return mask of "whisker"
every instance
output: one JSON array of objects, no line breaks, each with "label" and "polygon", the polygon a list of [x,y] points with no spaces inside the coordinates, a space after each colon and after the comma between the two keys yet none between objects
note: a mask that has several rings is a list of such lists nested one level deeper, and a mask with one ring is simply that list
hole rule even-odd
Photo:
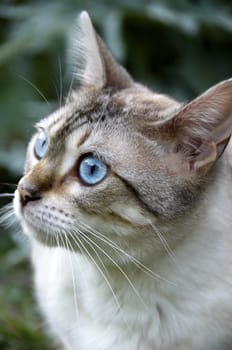
[{"label": "whisker", "polygon": [[62,84],[63,86],[62,75],[62,68],[61,61],[60,57],[58,57],[59,71],[59,88],[60,86],[59,91],[59,99],[60,109],[62,105],[62,97],[63,93],[62,88],[63,88]]},{"label": "whisker", "polygon": [[72,93],[73,85],[74,85],[75,77],[73,73],[69,88],[66,100],[66,104],[65,102],[66,106],[68,102]]},{"label": "whisker", "polygon": [[1,199],[2,198],[9,197],[13,197],[16,195],[13,193],[2,193],[4,194],[0,194]]},{"label": "whisker", "polygon": [[[110,284],[110,283],[97,263],[91,255],[85,245],[81,240],[79,237],[80,233],[82,235],[83,233],[79,229],[72,232],[69,232],[68,234],[72,240],[77,246],[80,250],[82,255],[85,259],[89,258],[96,267],[100,273],[110,289],[113,294],[114,298],[116,298],[115,302],[117,303],[117,307],[120,308],[121,308],[119,303],[117,297],[112,289],[112,287]],[[76,256],[76,253],[73,248],[69,239],[68,238],[70,250],[74,253],[74,260],[75,258],[77,262],[79,262]],[[70,334],[72,332],[75,332],[75,328],[73,325],[69,330]],[[92,248],[89,242],[84,241]],[[106,329],[106,333],[107,335],[107,331]]]},{"label": "whisker", "polygon": [[131,287],[135,294],[138,298],[145,308],[149,308],[148,307],[145,303],[138,291],[135,287],[134,285],[128,276],[119,264],[108,254],[95,242],[89,238],[89,237],[85,235],[84,238],[92,242],[90,243],[92,244],[108,258],[113,264],[121,273],[127,281]]},{"label": "whisker", "polygon": [[[62,241],[64,241],[66,247],[67,248],[69,260],[71,272],[72,280],[73,289],[74,305],[76,317],[77,322],[79,322],[79,313],[78,308],[77,295],[77,291],[76,286],[77,288],[76,280],[75,276],[74,271],[72,260],[72,256],[71,258],[69,247],[70,247],[72,251],[72,248],[66,233],[64,233],[64,240],[62,239]],[[62,237],[62,233],[61,236]]]},{"label": "whisker", "polygon": [[[64,248],[66,253],[68,256],[69,263],[70,265],[71,275],[73,287],[74,304],[77,324],[73,324],[65,330],[67,331],[65,332],[71,333],[76,332],[76,327],[80,326],[79,325],[80,319],[78,313],[78,307],[76,287],[78,287],[79,286],[75,284],[75,275],[73,271],[73,266],[71,254],[73,254],[73,257],[78,264],[79,266],[78,266],[80,274],[83,274],[84,279],[85,278],[85,274],[84,276],[81,266],[80,268],[80,261],[79,262],[76,256],[76,252],[74,250],[67,234],[65,231],[62,231],[58,233],[59,238],[57,238],[58,242],[61,241],[62,245],[58,244],[59,247]],[[82,257],[86,258],[85,254],[82,251],[82,250],[81,246],[78,246],[78,250],[79,248],[82,253]],[[63,322],[66,318],[61,318],[60,317],[59,322]],[[78,242],[76,242],[76,245],[78,245]],[[70,231],[69,234],[70,236]],[[64,239],[65,236],[65,241]]]},{"label": "whisker", "polygon": [[[58,248],[59,246],[60,248],[59,240],[58,236],[60,235],[57,233],[55,233],[55,240]],[[48,233],[46,233],[46,238],[45,243],[46,241],[46,247],[47,245]]]},{"label": "whisker", "polygon": [[77,244],[77,240],[82,246],[87,255],[96,267],[106,283],[110,291],[111,292],[117,307],[119,311],[122,316],[123,321],[125,324],[129,332],[130,331],[131,333],[131,330],[127,322],[126,322],[122,308],[118,298],[108,278],[109,274],[100,256],[97,251],[93,246],[91,240],[87,240],[85,235],[83,234],[81,237],[89,246],[91,248],[98,258],[103,268],[106,273],[104,273],[100,266],[99,266],[94,258],[93,258],[84,244],[78,236],[78,234],[77,233],[74,237],[72,234],[72,238]]},{"label": "whisker", "polygon": [[[54,236],[54,241],[55,241],[58,248],[60,248],[64,249],[65,247],[65,250],[68,254],[68,248],[66,248],[64,241],[61,237],[65,234],[64,233],[63,231],[57,231]],[[57,325],[60,324],[64,324],[66,320],[65,316],[61,313],[60,313],[56,320]],[[61,282],[63,285],[63,275],[58,273],[56,276],[56,279],[58,286]],[[52,303],[54,303],[54,301],[58,302],[59,301],[59,297],[54,298],[54,294],[50,295],[50,296],[47,300]],[[48,241],[49,233],[49,232],[46,232],[46,238]],[[45,320],[44,324],[45,323],[44,327],[48,327],[48,326]],[[73,327],[73,331],[75,331],[74,325]],[[54,251],[54,249],[52,247],[53,253]],[[52,248],[47,248],[47,249],[51,249]],[[46,243],[45,246],[47,246]],[[52,255],[52,250],[51,253]],[[47,296],[46,297],[47,299]]]},{"label": "whisker", "polygon": [[27,248],[28,246],[28,255],[29,253],[29,238],[24,234],[23,233],[21,226],[20,227],[19,222],[15,222],[15,228],[17,224],[17,229],[18,230],[14,229],[14,234],[12,235],[16,238],[15,239],[19,245],[19,246],[23,247],[24,251],[26,246]]},{"label": "whisker", "polygon": [[153,229],[158,237],[164,248],[167,253],[174,263],[179,267],[181,267],[180,266],[177,261],[176,257],[169,245],[167,241],[164,236],[154,224],[150,222],[150,224]]},{"label": "whisker", "polygon": [[[108,272],[106,269],[102,260],[94,247],[92,247],[90,243],[85,240],[84,240],[90,247],[94,252],[98,258],[106,273],[103,272],[101,268],[97,263],[93,256],[90,253],[84,244],[79,237],[80,233],[81,235],[82,239],[84,234],[78,229],[78,231],[76,230],[72,232],[69,232],[70,237],[72,240],[77,246],[79,248],[83,258],[85,259],[89,258],[96,267],[99,272],[105,281],[112,294],[118,309],[119,309],[120,313],[122,314],[122,309],[119,301],[107,277],[108,276],[109,276]],[[79,264],[79,260],[77,258],[76,253],[71,244],[70,240],[68,240],[69,242],[69,246],[71,250],[74,254],[74,258]],[[125,320],[124,316],[122,315],[124,321],[126,326],[129,331],[129,327]],[[86,279],[86,277],[83,273],[83,278]],[[82,273],[82,268],[80,268],[80,272]],[[86,285],[88,284],[86,281]]]},{"label": "whisker", "polygon": [[56,96],[56,100],[57,98],[58,103],[60,103],[59,100],[60,102],[60,97],[59,88],[57,86],[57,82],[55,81],[53,81],[52,84],[55,90]]},{"label": "whisker", "polygon": [[[97,251],[94,247],[89,244],[89,242],[85,242],[89,245],[96,255],[102,267],[105,272],[106,276],[108,276],[110,279],[110,276],[107,270],[103,261],[102,260],[102,259]],[[70,232],[71,237],[77,245],[77,241],[76,241],[77,239],[80,244],[82,243],[79,237],[78,236],[78,232],[77,235],[75,235],[71,233]],[[79,231],[79,233],[83,236],[82,237],[84,236],[84,232],[83,234],[79,228],[80,233]]]},{"label": "whisker", "polygon": [[112,241],[107,237],[102,234],[98,231],[94,230],[93,228],[88,225],[82,223],[83,227],[84,228],[91,234],[98,239],[107,244],[115,250],[121,253],[132,261],[139,269],[145,273],[150,277],[156,279],[154,280],[159,280],[174,285],[174,282],[171,281],[161,276],[150,269],[137,259],[136,258],[125,251],[114,242]]},{"label": "whisker", "polygon": [[[67,237],[69,244],[70,249],[76,262],[78,265],[79,272],[82,276],[82,284],[85,280],[85,285],[87,286],[88,284],[86,279],[86,275],[83,273],[83,269],[81,263],[77,257],[77,253],[74,249],[70,240],[68,236],[69,235],[80,251],[81,252],[81,256],[86,260],[87,260],[87,257],[83,249],[84,248],[82,242],[76,239],[81,232],[78,231],[76,236],[75,234],[75,237],[73,233],[69,231]],[[70,333],[72,330],[72,329],[70,329]],[[73,329],[74,330],[75,330],[74,326]]]},{"label": "whisker", "polygon": [[104,110],[107,108],[104,107],[96,123],[94,127],[94,130],[98,130],[98,128],[102,120],[103,119],[104,119],[106,111]]},{"label": "whisker", "polygon": [[16,188],[17,186],[17,184],[9,183],[0,183],[0,186],[5,186],[12,187]]},{"label": "whisker", "polygon": [[33,88],[34,88],[36,92],[40,95],[47,104],[50,105],[49,101],[47,99],[37,86],[33,83],[23,76],[19,74],[17,74],[19,78],[20,78],[26,82]]},{"label": "whisker", "polygon": [[[10,203],[4,206],[4,207],[0,209],[0,225],[3,224],[8,228],[13,225],[16,221],[16,218],[14,212],[13,203]],[[13,218],[13,220],[8,220],[11,218]]]}]

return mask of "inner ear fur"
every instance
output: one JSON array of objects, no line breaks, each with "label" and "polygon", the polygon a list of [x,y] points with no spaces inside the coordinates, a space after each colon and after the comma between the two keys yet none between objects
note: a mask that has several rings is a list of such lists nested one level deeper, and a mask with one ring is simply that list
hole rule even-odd
[{"label": "inner ear fur", "polygon": [[74,75],[80,84],[80,85],[98,89],[110,87],[121,89],[129,87],[134,84],[132,79],[125,69],[114,59],[110,52],[106,47],[102,40],[95,31],[90,18],[87,12],[83,11],[78,17],[77,22],[77,26],[70,36],[70,47],[69,49],[71,64],[74,69]]},{"label": "inner ear fur", "polygon": [[161,124],[159,128],[161,133],[167,137],[171,138],[172,142],[174,142],[176,151],[184,154],[185,158],[189,163],[190,170],[196,172],[205,173],[215,162],[222,154],[232,134],[232,78],[218,84],[211,88],[191,102],[185,105],[172,117]]}]

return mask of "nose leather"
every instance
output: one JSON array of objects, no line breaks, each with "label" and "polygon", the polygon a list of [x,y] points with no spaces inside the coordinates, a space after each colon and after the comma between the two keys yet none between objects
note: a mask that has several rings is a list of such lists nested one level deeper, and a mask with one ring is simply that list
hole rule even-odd
[{"label": "nose leather", "polygon": [[36,186],[27,182],[22,179],[19,183],[17,188],[19,193],[20,199],[21,202],[24,207],[28,202],[37,200],[41,198],[41,196]]}]

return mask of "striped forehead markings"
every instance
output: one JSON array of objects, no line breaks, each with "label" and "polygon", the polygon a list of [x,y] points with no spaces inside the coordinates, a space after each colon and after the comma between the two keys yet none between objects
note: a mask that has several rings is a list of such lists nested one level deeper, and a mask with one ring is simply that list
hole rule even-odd
[{"label": "striped forehead markings", "polygon": [[[85,115],[80,116],[80,114],[75,114],[71,116],[70,117],[70,118],[65,121],[63,125],[61,125],[59,129],[53,134],[55,135],[51,135],[51,144],[53,145],[50,150],[54,150],[54,156],[57,152],[58,149],[60,153],[64,148],[67,140],[70,135],[74,132],[86,125],[96,124],[99,119],[99,118],[96,113],[95,116]],[[80,145],[84,143],[86,139],[90,136],[91,132],[91,128],[87,128],[87,130],[83,131],[83,135],[79,134],[81,135],[80,139],[77,138],[76,148],[80,147]]]},{"label": "striped forehead markings", "polygon": [[75,130],[87,124],[92,125],[90,124],[94,124],[98,122],[103,122],[105,119],[105,113],[101,111],[102,112],[94,110],[93,111],[89,111],[84,113],[76,113],[71,116],[68,118],[57,132],[55,137],[59,139],[67,136],[73,132]]}]

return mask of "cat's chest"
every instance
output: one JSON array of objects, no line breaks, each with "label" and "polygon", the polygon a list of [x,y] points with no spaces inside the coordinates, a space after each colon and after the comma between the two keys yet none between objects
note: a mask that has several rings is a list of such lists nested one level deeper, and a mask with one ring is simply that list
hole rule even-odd
[{"label": "cat's chest", "polygon": [[96,270],[89,265],[84,257],[79,255],[73,256],[63,250],[57,249],[53,254],[51,250],[42,248],[40,254],[40,263],[35,262],[35,280],[37,297],[41,308],[54,332],[62,338],[67,349],[89,349],[101,350],[112,349],[139,349],[139,344],[143,344],[142,349],[153,349],[154,329],[156,334],[160,326],[160,315],[153,297],[141,292],[141,287],[128,277],[124,276],[126,283],[122,284],[120,280],[114,283],[103,267],[99,266],[100,277]]},{"label": "cat's chest", "polygon": [[[199,345],[213,338],[206,335],[212,332],[212,317],[204,309],[205,302],[202,296],[198,299],[193,299],[194,290],[190,293],[185,292],[183,287],[177,288],[167,284],[165,290],[161,291],[155,288],[155,284],[148,285],[147,279],[136,281],[129,277],[124,276],[125,284],[120,280],[114,282],[103,266],[95,267],[87,262],[86,258],[78,254],[73,255],[62,249],[48,249],[38,245],[34,253],[37,259],[34,259],[36,292],[42,311],[51,327],[51,331],[62,340],[66,350],[88,350],[92,349],[99,350],[128,350],[132,349],[151,350],[177,350],[201,349]],[[172,293],[171,289],[177,291],[177,293]],[[211,307],[213,305],[207,305],[206,309]]]}]

